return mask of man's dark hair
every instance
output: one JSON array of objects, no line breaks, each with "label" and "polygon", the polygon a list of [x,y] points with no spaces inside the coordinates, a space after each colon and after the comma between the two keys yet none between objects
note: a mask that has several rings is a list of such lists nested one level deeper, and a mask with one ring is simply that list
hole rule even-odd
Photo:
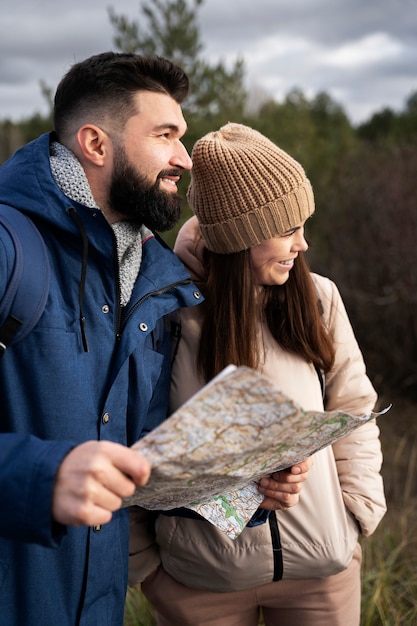
[{"label": "man's dark hair", "polygon": [[91,122],[98,124],[110,119],[120,131],[129,118],[136,113],[134,98],[138,91],[149,91],[167,94],[180,104],[185,100],[189,90],[189,79],[181,68],[167,59],[157,56],[143,56],[131,53],[104,52],[93,56],[73,65],[57,86],[54,102],[54,128],[60,141],[63,141],[83,123]]}]

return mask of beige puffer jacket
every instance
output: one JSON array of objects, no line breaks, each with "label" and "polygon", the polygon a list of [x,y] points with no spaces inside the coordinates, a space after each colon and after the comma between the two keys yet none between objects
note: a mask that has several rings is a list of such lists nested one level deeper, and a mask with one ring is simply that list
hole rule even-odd
[{"label": "beige puffer jacket", "polygon": [[[215,591],[233,591],[257,586],[282,578],[288,579],[323,578],[343,570],[349,565],[360,533],[366,537],[374,531],[386,510],[382,479],[380,473],[382,458],[378,428],[375,421],[370,421],[334,445],[315,454],[313,466],[303,487],[298,504],[285,512],[270,513],[269,522],[253,528],[246,528],[236,540],[231,540],[207,521],[161,515],[156,520],[155,529],[160,559],[165,570],[179,582],[190,587]],[[336,354],[334,368],[326,377],[326,406],[327,410],[340,409],[356,415],[368,414],[375,406],[376,394],[365,372],[365,366],[338,290],[329,279],[313,274],[314,281],[324,309],[324,319],[334,339]],[[285,393],[307,410],[324,410],[320,383],[314,367],[297,356],[282,351],[272,338],[267,328],[262,328],[266,356],[261,370]],[[181,314],[182,335],[174,365],[171,402],[171,409],[175,410],[204,384],[196,375],[196,355],[204,306],[183,310]],[[204,269],[201,264],[202,243],[196,221],[193,217],[183,227],[177,239],[176,250],[196,280],[203,278]],[[134,564],[145,555],[132,543],[132,552],[136,552],[131,564],[131,582],[137,582],[150,572],[135,572]],[[143,546],[143,538],[134,529],[133,542]],[[156,562],[155,547],[149,540],[148,554]]]}]

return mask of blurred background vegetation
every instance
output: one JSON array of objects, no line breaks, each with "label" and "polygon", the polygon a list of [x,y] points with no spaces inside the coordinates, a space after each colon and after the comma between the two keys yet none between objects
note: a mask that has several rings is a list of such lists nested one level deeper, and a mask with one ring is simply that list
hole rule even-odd
[{"label": "blurred background vegetation", "polygon": [[[302,163],[313,185],[317,210],[308,224],[310,268],[335,280],[341,292],[366,361],[369,375],[381,397],[380,406],[394,403],[391,411],[379,421],[385,457],[384,470],[389,508],[387,516],[375,535],[365,546],[363,625],[417,624],[417,512],[416,458],[417,454],[417,92],[410,94],[401,112],[383,108],[359,125],[352,125],[341,105],[324,92],[309,100],[300,89],[294,89],[279,103],[259,90],[248,90],[245,86],[245,61],[237,57],[231,67],[220,61],[212,63],[205,60],[198,22],[198,10],[204,0],[150,0],[140,4],[138,21],[131,20],[109,8],[109,18],[114,29],[114,50],[158,54],[174,60],[186,70],[191,80],[191,95],[183,108],[189,129],[183,141],[190,152],[196,139],[230,121],[243,123],[259,130]],[[51,116],[36,115],[18,123],[0,119],[0,164],[21,146],[51,128]],[[45,82],[40,82],[40,88],[52,111],[53,91]],[[134,619],[127,614],[127,624],[141,624],[139,610],[135,604]],[[180,225],[163,236],[170,246]],[[184,177],[180,190],[184,197],[189,177]],[[186,203],[181,223],[192,214]],[[128,595],[128,609],[137,597]],[[148,615],[143,623],[149,626],[152,622]],[[248,176],[256,177],[256,172],[248,172]]]},{"label": "blurred background vegetation", "polygon": [[[229,121],[242,122],[259,130],[301,162],[312,182],[315,193],[317,210],[308,224],[308,236],[311,243],[309,255],[312,269],[333,278],[340,288],[366,358],[370,374],[379,390],[417,400],[417,118],[417,93],[411,94],[399,113],[385,108],[357,127],[351,124],[341,105],[324,92],[309,100],[300,89],[291,90],[282,102],[277,102],[260,92],[252,93],[245,88],[245,60],[238,57],[230,68],[221,61],[211,64],[205,60],[198,22],[198,9],[204,0],[150,0],[141,4],[139,20],[132,21],[108,8],[109,18],[115,31],[114,48],[119,50],[163,55],[179,63],[190,76],[192,92],[183,109],[189,126],[184,142],[189,151],[199,137]],[[18,123],[0,119],[0,164],[20,146],[51,129],[51,116],[36,115]],[[53,91],[43,80],[39,85],[52,111]],[[178,228],[163,236],[172,246]],[[184,197],[189,178],[185,176],[180,190]],[[186,205],[182,221],[192,214]]]}]

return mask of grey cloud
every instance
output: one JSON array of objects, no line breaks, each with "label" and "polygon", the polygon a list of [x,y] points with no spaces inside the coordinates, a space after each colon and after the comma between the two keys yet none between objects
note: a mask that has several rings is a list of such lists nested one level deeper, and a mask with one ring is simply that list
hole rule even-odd
[{"label": "grey cloud", "polygon": [[[417,0],[205,0],[198,12],[204,54],[212,61],[222,59],[231,64],[239,55],[244,57],[249,83],[274,94],[286,94],[292,87],[297,86],[307,94],[323,91],[341,96],[341,103],[352,120],[357,121],[386,106],[399,107],[411,92],[417,90]],[[34,113],[33,103],[42,101],[38,84],[41,79],[53,88],[72,63],[95,53],[113,48],[114,32],[108,16],[108,6],[112,5],[117,13],[139,21],[141,0],[121,0],[105,3],[100,0],[74,0],[70,3],[60,3],[55,0],[17,0],[4,4],[0,17],[0,118]],[[347,51],[367,51],[362,39],[378,33],[382,36],[381,59],[363,59],[362,63],[346,61],[344,67],[332,65],[325,60],[339,53],[343,46],[350,46]],[[397,45],[399,53],[388,55],[384,45]]]}]

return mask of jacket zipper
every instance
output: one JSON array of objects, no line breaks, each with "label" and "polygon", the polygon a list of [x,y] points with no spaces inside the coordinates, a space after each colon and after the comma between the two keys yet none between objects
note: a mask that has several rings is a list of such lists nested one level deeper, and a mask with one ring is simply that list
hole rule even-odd
[{"label": "jacket zipper", "polygon": [[123,330],[127,323],[129,319],[141,304],[149,298],[155,296],[161,295],[170,291],[174,289],[179,286],[184,285],[191,284],[192,282],[191,277],[171,284],[164,287],[160,289],[147,293],[134,304],[126,315],[122,322],[119,315],[118,322],[118,331],[116,334],[118,339],[120,339]]}]

